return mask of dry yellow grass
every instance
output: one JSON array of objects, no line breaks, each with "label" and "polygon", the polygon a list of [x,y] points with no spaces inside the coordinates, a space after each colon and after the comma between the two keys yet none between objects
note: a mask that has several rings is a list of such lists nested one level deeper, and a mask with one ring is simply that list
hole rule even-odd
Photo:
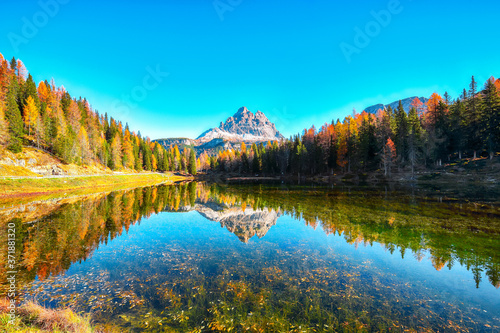
[{"label": "dry yellow grass", "polygon": [[0,304],[0,329],[4,332],[63,332],[86,333],[97,332],[90,323],[90,318],[79,316],[70,309],[66,309],[54,310],[45,308],[33,302],[28,302],[17,308],[16,309],[14,322],[9,321],[8,308],[10,302],[6,299],[1,299]]},{"label": "dry yellow grass", "polygon": [[10,165],[0,164],[0,176],[22,176],[37,177],[41,177],[41,176],[21,166]]}]

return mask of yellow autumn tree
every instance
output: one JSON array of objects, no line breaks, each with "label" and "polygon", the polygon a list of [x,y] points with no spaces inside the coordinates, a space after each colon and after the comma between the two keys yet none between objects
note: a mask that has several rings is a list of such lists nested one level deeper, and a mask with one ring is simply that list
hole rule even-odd
[{"label": "yellow autumn tree", "polygon": [[173,149],[174,157],[174,167],[177,172],[180,168],[181,157],[179,149],[177,145],[175,145]]},{"label": "yellow autumn tree", "polygon": [[80,126],[80,129],[77,135],[77,140],[80,145],[80,154],[82,163],[86,163],[90,155],[90,147],[87,132],[83,126]]},{"label": "yellow autumn tree", "polygon": [[133,169],[135,164],[133,149],[133,148],[131,140],[131,135],[128,129],[126,129],[123,141],[122,148],[122,162],[124,167],[126,168]]},{"label": "yellow autumn tree", "polygon": [[35,102],[32,96],[28,96],[27,102],[24,108],[24,114],[23,114],[25,126],[28,128],[28,135],[31,136],[31,129],[35,127],[36,127],[38,116],[39,118],[39,112]]},{"label": "yellow autumn tree", "polygon": [[122,159],[121,155],[122,147],[120,136],[116,134],[112,141],[111,146],[111,168],[115,170],[121,168],[122,166]]},{"label": "yellow autumn tree", "polygon": [[153,155],[155,154],[151,155],[151,159],[152,171],[156,171],[157,169],[157,161],[155,155]]},{"label": "yellow autumn tree", "polygon": [[2,145],[6,144],[6,143],[8,139],[8,132],[7,125],[5,119],[5,103],[0,98],[0,144]]}]

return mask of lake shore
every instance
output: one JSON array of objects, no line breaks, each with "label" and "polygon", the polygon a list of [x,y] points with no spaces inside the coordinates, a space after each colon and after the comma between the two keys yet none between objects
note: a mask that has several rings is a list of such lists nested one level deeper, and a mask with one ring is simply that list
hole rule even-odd
[{"label": "lake shore", "polygon": [[235,172],[216,172],[210,171],[198,174],[195,179],[200,181],[221,182],[229,183],[240,182],[281,181],[293,183],[306,183],[331,184],[335,185],[347,183],[372,185],[389,183],[412,184],[496,184],[500,183],[500,157],[494,157],[491,161],[487,158],[470,159],[466,159],[449,163],[439,167],[425,168],[416,168],[413,174],[409,169],[393,170],[390,176],[385,174],[383,170],[364,171],[341,173],[310,175],[286,175],[278,176],[274,175],[248,174],[243,175]]},{"label": "lake shore", "polygon": [[155,185],[161,183],[173,184],[173,183],[192,180],[192,176],[170,173],[140,173],[128,174],[115,173],[111,174],[73,176],[24,177],[5,177],[0,180],[0,187],[2,190],[0,194],[0,199],[4,199],[19,198],[37,196],[66,191],[75,191],[82,190],[91,192],[98,188],[100,191],[107,188],[118,189],[122,187]]}]

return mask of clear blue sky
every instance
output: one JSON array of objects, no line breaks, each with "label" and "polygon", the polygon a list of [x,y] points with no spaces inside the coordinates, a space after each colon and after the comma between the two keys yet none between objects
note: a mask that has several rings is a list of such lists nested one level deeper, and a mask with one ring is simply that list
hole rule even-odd
[{"label": "clear blue sky", "polygon": [[[193,138],[235,113],[239,107],[246,106],[252,111],[262,110],[286,137],[314,124],[318,126],[378,102],[387,103],[412,95],[429,96],[435,91],[442,94],[446,90],[455,98],[468,83],[473,74],[481,84],[491,75],[500,76],[500,42],[498,26],[499,1],[439,1],[413,0],[389,1],[331,1],[322,0],[300,1],[229,0],[153,1],[40,0],[53,5],[44,9],[38,1],[2,0],[0,17],[0,52],[7,58],[20,58],[37,81],[54,78],[57,85],[64,85],[72,95],[86,97],[95,109],[128,123],[132,129],[152,138],[185,136]],[[392,8],[389,21],[378,27],[372,13]],[[357,27],[361,30],[370,29],[369,43],[365,40],[355,41]],[[158,84],[148,77],[148,69],[170,74],[166,77],[161,76]],[[357,48],[348,61],[341,47],[348,44]],[[130,102],[122,96],[133,94],[137,97]],[[27,29],[32,23],[37,31]]]}]

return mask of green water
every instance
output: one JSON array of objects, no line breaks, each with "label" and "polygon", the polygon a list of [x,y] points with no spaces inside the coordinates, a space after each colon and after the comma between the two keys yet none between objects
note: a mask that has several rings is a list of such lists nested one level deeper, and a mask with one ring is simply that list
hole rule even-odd
[{"label": "green water", "polygon": [[500,207],[495,189],[444,190],[440,189],[368,187],[332,187],[284,185],[212,185],[191,183],[182,185],[150,187],[93,196],[27,204],[2,214],[4,239],[8,222],[16,224],[16,252],[19,258],[17,280],[21,301],[32,298],[49,307],[70,306],[79,311],[92,314],[94,321],[102,327],[118,327],[116,331],[149,332],[377,332],[381,331],[402,332],[499,332],[500,328]]}]

